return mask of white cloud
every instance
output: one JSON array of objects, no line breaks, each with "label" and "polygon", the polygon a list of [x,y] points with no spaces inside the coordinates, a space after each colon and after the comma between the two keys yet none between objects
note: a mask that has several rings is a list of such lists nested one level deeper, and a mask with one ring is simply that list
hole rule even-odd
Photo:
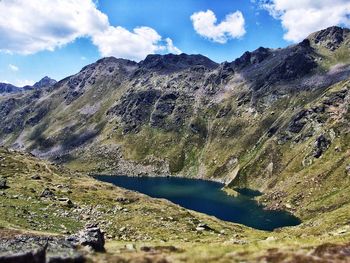
[{"label": "white cloud", "polygon": [[12,84],[18,87],[23,87],[28,85],[30,86],[34,85],[35,81],[31,80],[22,79],[18,79]]},{"label": "white cloud", "polygon": [[95,5],[91,0],[30,0],[2,0],[0,3],[0,14],[1,18],[0,23],[0,50],[11,53],[31,54],[44,50],[51,50],[71,42],[77,38],[93,34],[102,30],[109,26],[107,16],[98,10]]},{"label": "white cloud", "polygon": [[95,2],[90,0],[0,0],[0,51],[9,53],[30,54],[45,50],[53,51],[57,48],[72,42],[78,38],[83,37],[89,37],[99,50],[102,55],[114,56],[138,60],[143,59],[147,54],[165,50],[167,49],[162,38],[154,29],[147,27],[140,27],[136,28],[131,31],[119,26],[115,27],[110,24],[106,15],[97,9]]},{"label": "white cloud", "polygon": [[19,70],[20,69],[16,66],[12,64],[9,64],[8,66],[10,70],[15,72]]},{"label": "white cloud", "polygon": [[97,34],[92,37],[93,43],[98,47],[100,51],[103,56],[108,56],[125,57],[136,60],[140,60],[149,54],[155,53],[163,48],[159,45],[162,38],[154,29],[147,27],[142,27],[136,28],[131,32],[122,27],[116,27],[110,26],[108,29]]},{"label": "white cloud", "polygon": [[281,20],[282,26],[286,31],[284,38],[289,41],[296,42],[300,41],[306,37],[311,33],[334,25],[341,25],[350,26],[350,0],[292,0],[294,1],[286,0],[260,0],[260,5],[264,8],[276,19]]},{"label": "white cloud", "polygon": [[245,21],[242,13],[239,11],[234,12],[227,15],[224,20],[217,24],[217,19],[215,15],[210,9],[205,12],[203,11],[192,14],[191,19],[195,30],[198,34],[211,40],[218,43],[226,43],[230,39],[243,37],[242,36],[246,33],[245,28]]},{"label": "white cloud", "polygon": [[180,49],[175,46],[174,45],[172,39],[168,38],[166,38],[165,41],[166,41],[166,45],[168,52],[175,54],[180,54],[183,52]]},{"label": "white cloud", "polygon": [[0,83],[11,84],[17,87],[23,87],[28,85],[31,86],[36,82],[32,80],[20,79],[16,79],[11,82],[7,80],[0,80]]}]

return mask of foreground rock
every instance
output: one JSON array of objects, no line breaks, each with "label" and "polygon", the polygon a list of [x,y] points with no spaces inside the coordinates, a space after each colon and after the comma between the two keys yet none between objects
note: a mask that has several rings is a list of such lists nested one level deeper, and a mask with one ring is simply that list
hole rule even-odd
[{"label": "foreground rock", "polygon": [[77,234],[67,238],[61,237],[29,236],[23,235],[19,235],[12,238],[6,238],[0,239],[0,263],[26,263],[30,262],[41,263],[69,263],[75,263],[86,262],[87,250],[81,251],[80,248],[88,246],[95,251],[104,251],[104,235],[96,225],[90,225]]},{"label": "foreground rock", "polygon": [[38,244],[33,244],[34,239],[28,238],[22,237],[24,238],[19,238],[12,240],[1,240],[0,251],[0,263],[17,263],[36,262],[40,263],[41,262],[45,262],[46,256],[46,245],[42,246]]},{"label": "foreground rock", "polygon": [[103,252],[104,250],[104,245],[105,243],[104,236],[100,229],[94,224],[90,224],[86,226],[86,228],[78,233],[67,238],[67,242],[68,241],[76,246],[80,245],[81,246],[86,246],[90,247],[94,250],[99,252]]},{"label": "foreground rock", "polygon": [[12,239],[5,240],[1,240],[0,245],[0,263],[10,263],[14,262],[19,263],[26,263],[31,262],[40,263],[51,262],[49,263],[60,262],[75,262],[73,263],[85,262],[85,258],[83,254],[77,250],[75,246],[61,238],[49,237],[37,237],[23,236],[19,236]]}]

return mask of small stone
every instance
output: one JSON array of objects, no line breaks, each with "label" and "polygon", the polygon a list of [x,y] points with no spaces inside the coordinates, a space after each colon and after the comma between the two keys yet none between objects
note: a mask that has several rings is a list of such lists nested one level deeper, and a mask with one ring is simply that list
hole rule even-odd
[{"label": "small stone", "polygon": [[38,175],[34,175],[30,177],[32,180],[39,180],[42,178]]},{"label": "small stone", "polygon": [[140,249],[141,251],[145,252],[149,252],[153,249],[151,247],[147,246],[142,246]]},{"label": "small stone", "polygon": [[203,223],[199,223],[196,228],[197,231],[212,230],[212,228],[210,228],[207,224]]},{"label": "small stone", "polygon": [[4,178],[0,177],[0,189],[6,189],[7,187],[7,182],[6,178]]},{"label": "small stone", "polygon": [[136,248],[134,244],[126,244],[125,247],[128,251],[136,251]]},{"label": "small stone", "polygon": [[73,202],[68,198],[64,198],[66,197],[62,198],[58,198],[59,202],[60,202],[66,206],[71,208],[72,207],[74,206]]},{"label": "small stone", "polygon": [[286,203],[285,206],[287,209],[291,209],[293,207],[288,203]]},{"label": "small stone", "polygon": [[40,197],[46,198],[53,197],[54,195],[54,194],[50,189],[46,188],[45,188],[41,194]]},{"label": "small stone", "polygon": [[274,241],[277,239],[275,237],[271,236],[268,237],[264,240],[270,242],[270,241]]},{"label": "small stone", "polygon": [[346,167],[346,171],[347,175],[350,175],[350,164]]}]

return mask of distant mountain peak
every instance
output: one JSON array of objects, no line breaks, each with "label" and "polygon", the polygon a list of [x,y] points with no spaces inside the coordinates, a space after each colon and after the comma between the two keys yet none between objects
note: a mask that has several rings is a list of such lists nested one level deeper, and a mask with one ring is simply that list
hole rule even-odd
[{"label": "distant mountain peak", "polygon": [[176,71],[185,69],[196,66],[203,66],[207,68],[212,69],[218,67],[218,64],[206,57],[202,55],[190,55],[183,53],[179,55],[171,54],[163,55],[155,54],[148,55],[144,60],[139,63],[140,67],[151,70],[162,71]]},{"label": "distant mountain peak", "polygon": [[44,77],[33,85],[33,87],[37,89],[39,88],[43,88],[51,86],[57,83],[57,81],[47,76]]},{"label": "distant mountain peak", "polygon": [[9,93],[18,92],[19,90],[19,88],[11,84],[7,83],[0,83],[0,94],[4,94]]}]

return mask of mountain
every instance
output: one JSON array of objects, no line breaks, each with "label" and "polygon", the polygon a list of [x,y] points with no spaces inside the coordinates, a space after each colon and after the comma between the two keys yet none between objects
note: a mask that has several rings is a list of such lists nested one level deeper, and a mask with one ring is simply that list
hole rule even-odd
[{"label": "mountain", "polygon": [[45,77],[40,80],[41,81],[36,82],[33,86],[27,85],[23,87],[18,87],[11,84],[5,83],[0,83],[0,96],[1,94],[3,95],[9,93],[13,93],[24,92],[30,90],[45,88],[47,88],[53,86],[57,81],[46,76]]},{"label": "mountain", "polygon": [[49,76],[46,76],[40,80],[33,85],[33,88],[37,89],[50,87],[57,83],[57,81],[48,77]]},{"label": "mountain", "polygon": [[[29,151],[35,155],[59,163],[76,170],[95,173],[142,175],[164,174],[208,179],[224,182],[230,187],[249,187],[265,192],[265,202],[272,208],[280,208],[286,205],[299,216],[305,217],[322,209],[335,209],[332,198],[338,198],[345,203],[340,190],[349,187],[341,182],[348,170],[349,114],[350,58],[350,30],[345,28],[332,27],[312,34],[300,43],[285,48],[273,49],[261,47],[254,51],[245,53],[235,61],[218,64],[201,55],[150,55],[140,63],[111,57],[102,59],[85,67],[75,75],[66,78],[46,89],[36,89],[25,94],[10,94],[0,98],[0,136],[2,145]],[[319,183],[309,193],[303,193],[311,180]],[[325,174],[335,176],[332,181],[322,179]],[[339,194],[331,195],[332,189],[339,189]]]},{"label": "mountain", "polygon": [[0,83],[0,94],[7,93],[11,93],[20,91],[19,90],[19,88],[11,84],[7,83]]},{"label": "mountain", "polygon": [[[4,199],[0,221],[26,229],[60,232],[62,220],[72,226],[68,231],[76,231],[90,216],[105,224],[115,215],[118,219],[107,230],[113,240],[118,239],[118,244],[110,244],[129,259],[118,246],[124,239],[128,242],[152,240],[182,247],[157,246],[161,254],[176,260],[194,262],[209,261],[282,262],[310,262],[328,258],[330,262],[344,259],[350,244],[344,244],[350,237],[350,201],[348,194],[350,187],[350,29],[331,27],[312,34],[300,43],[279,49],[261,48],[247,52],[232,62],[216,63],[201,55],[149,55],[140,63],[112,57],[104,58],[84,67],[81,71],[54,84],[22,92],[8,92],[0,97],[0,144],[15,151],[0,149],[1,173],[5,173],[10,185],[9,194],[0,194]],[[256,200],[272,209],[284,209],[299,217],[303,223],[295,227],[279,229],[269,233],[196,215],[197,219],[192,217],[193,211],[183,210],[164,201],[151,199],[101,183],[80,173],[147,176],[165,175],[207,179],[226,183],[225,190],[231,193],[237,188],[250,188],[263,192]],[[67,213],[62,209],[58,210],[65,218],[57,220],[57,199],[53,198],[49,205],[35,195],[45,187],[54,189],[59,198],[67,196],[79,205]],[[196,226],[203,225],[201,219],[207,222],[214,231],[196,232]],[[27,218],[14,222],[9,215],[21,213]],[[40,182],[31,182],[36,173],[44,174]],[[212,244],[210,258],[200,252],[208,250],[208,244]],[[46,211],[46,219],[41,218],[42,211]],[[38,219],[39,223],[34,224],[32,218]],[[26,154],[16,151],[31,152]]]}]

